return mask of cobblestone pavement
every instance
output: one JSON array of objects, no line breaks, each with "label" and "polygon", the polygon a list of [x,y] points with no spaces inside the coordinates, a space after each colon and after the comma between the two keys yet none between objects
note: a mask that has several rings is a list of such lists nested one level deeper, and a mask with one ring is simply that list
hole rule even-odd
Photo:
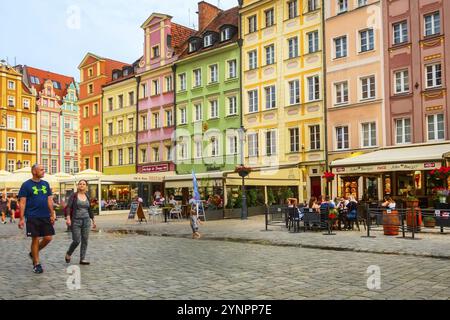
[{"label": "cobblestone pavement", "polygon": [[[81,266],[81,290],[69,290],[66,285],[67,278],[64,254],[70,242],[70,235],[63,231],[63,221],[58,221],[56,238],[43,253],[42,258],[45,273],[37,276],[31,272],[31,263],[27,255],[29,244],[23,233],[19,233],[14,225],[0,226],[0,277],[1,299],[159,299],[203,299],[223,299],[227,300],[238,299],[450,299],[450,262],[446,259],[427,258],[402,255],[397,256],[368,253],[310,249],[295,247],[205,240],[201,241],[174,237],[146,236],[104,232],[92,233],[88,253],[92,266]],[[381,290],[371,290],[367,289],[367,267],[377,265],[381,270]],[[99,224],[108,225],[108,219],[99,218]],[[78,250],[72,259],[77,262]],[[171,228],[178,224],[164,225]],[[186,227],[183,222],[179,226]]]}]

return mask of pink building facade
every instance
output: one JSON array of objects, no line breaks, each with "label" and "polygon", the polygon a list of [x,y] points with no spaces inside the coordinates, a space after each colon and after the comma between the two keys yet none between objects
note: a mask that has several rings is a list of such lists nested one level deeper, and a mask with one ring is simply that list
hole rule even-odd
[{"label": "pink building facade", "polygon": [[145,32],[145,43],[144,54],[140,62],[138,71],[139,83],[138,132],[138,164],[137,168],[138,173],[148,173],[175,171],[173,138],[175,126],[174,98],[174,91],[175,83],[173,66],[177,59],[180,46],[195,31],[171,22],[172,17],[160,14],[152,14],[142,26]]}]

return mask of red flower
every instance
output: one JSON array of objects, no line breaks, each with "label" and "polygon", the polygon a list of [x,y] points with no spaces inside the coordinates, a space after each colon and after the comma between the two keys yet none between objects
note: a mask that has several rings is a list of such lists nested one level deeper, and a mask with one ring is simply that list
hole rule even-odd
[{"label": "red flower", "polygon": [[331,172],[327,171],[325,171],[323,176],[321,177],[328,180],[333,180],[335,176],[335,174]]}]

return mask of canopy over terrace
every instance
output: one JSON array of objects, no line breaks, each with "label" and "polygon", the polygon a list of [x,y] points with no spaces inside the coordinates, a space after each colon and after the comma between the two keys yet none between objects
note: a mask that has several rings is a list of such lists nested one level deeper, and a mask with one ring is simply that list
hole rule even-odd
[{"label": "canopy over terrace", "polygon": [[[2,189],[6,189],[11,191],[18,192],[22,184],[26,181],[32,178],[31,169],[30,167],[27,167],[17,170],[12,173],[6,174],[4,171],[0,176],[0,186]],[[58,183],[57,179],[54,176],[46,174],[43,179],[49,183],[52,188],[56,187]]]}]

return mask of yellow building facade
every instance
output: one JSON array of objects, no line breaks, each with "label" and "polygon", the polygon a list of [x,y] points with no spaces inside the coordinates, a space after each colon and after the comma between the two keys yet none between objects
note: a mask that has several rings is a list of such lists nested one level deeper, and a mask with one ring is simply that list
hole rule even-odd
[{"label": "yellow building facade", "polygon": [[35,96],[29,88],[23,83],[21,74],[12,67],[4,63],[0,63],[0,170],[4,170],[12,172],[22,167],[28,167],[36,162],[36,145],[37,141],[36,120],[36,102]]},{"label": "yellow building facade", "polygon": [[324,116],[322,30],[323,22],[321,1],[285,0],[267,1],[243,0],[240,7],[242,50],[242,96],[243,125],[246,130],[245,164],[254,169],[247,181],[249,185],[261,185],[263,180],[269,180],[265,185],[265,193],[269,188],[290,189],[293,196],[303,202],[310,197],[323,195],[325,191],[322,175],[326,167],[325,156],[325,137]]}]

